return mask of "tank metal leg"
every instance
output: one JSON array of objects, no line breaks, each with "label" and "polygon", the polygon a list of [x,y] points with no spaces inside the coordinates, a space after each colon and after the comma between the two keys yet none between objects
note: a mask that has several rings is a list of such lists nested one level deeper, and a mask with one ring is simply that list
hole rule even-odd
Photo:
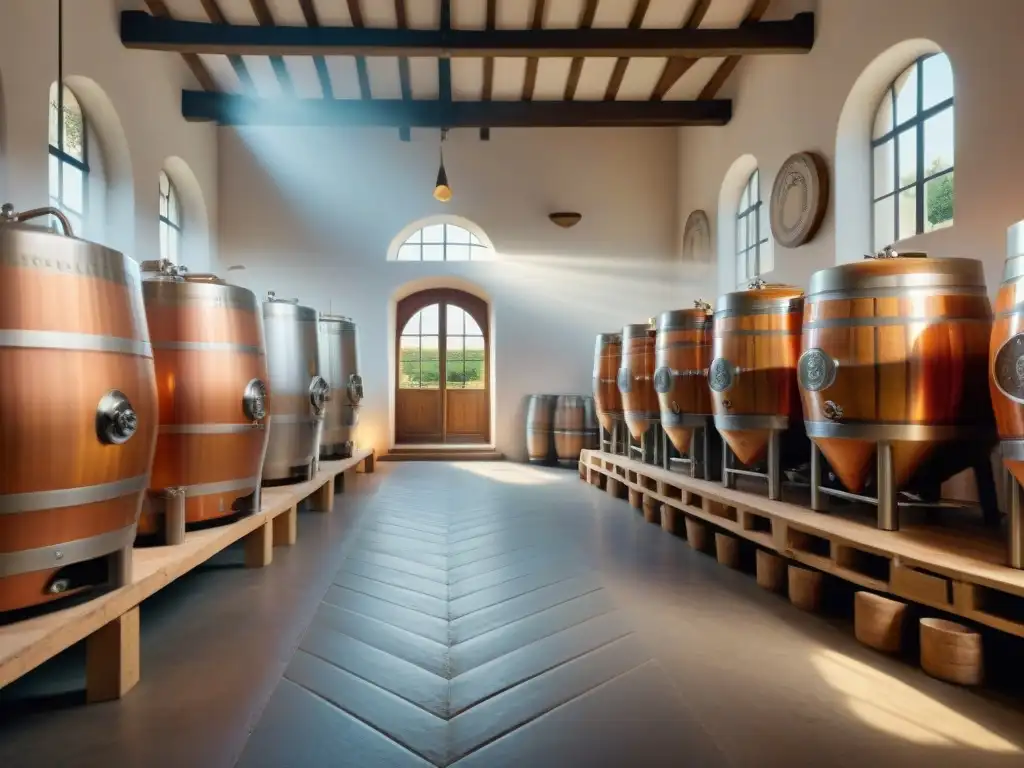
[{"label": "tank metal leg", "polygon": [[262,511],[261,507],[262,501],[262,488],[258,487],[253,494],[251,504],[251,509],[249,510],[249,514],[258,514]]},{"label": "tank metal leg", "polygon": [[1008,530],[1009,538],[1008,545],[1009,563],[1011,567],[1019,569],[1024,568],[1024,519],[1022,519],[1022,489],[1015,477],[1009,474],[1010,488],[1010,506]]},{"label": "tank metal leg", "polygon": [[662,437],[661,441],[662,453],[662,467],[666,470],[670,470],[671,458],[671,453],[668,436],[666,431],[662,430]]},{"label": "tank metal leg", "polygon": [[178,487],[164,489],[164,533],[165,545],[174,546],[182,544],[185,540],[186,510],[186,498],[184,488]]},{"label": "tank metal leg", "polygon": [[768,448],[768,466],[767,470],[768,480],[768,495],[770,500],[780,500],[782,495],[781,470],[781,433],[777,430],[771,430]]},{"label": "tank metal leg", "polygon": [[899,529],[899,513],[893,461],[892,446],[890,442],[879,442],[877,450],[877,469],[878,515],[877,522],[878,528],[883,530],[894,531]]},{"label": "tank metal leg", "polygon": [[998,527],[1000,522],[1000,515],[994,477],[990,457],[987,453],[980,457],[973,467],[980,505],[982,509],[985,525],[992,527]]},{"label": "tank metal leg", "polygon": [[722,482],[725,487],[731,489],[735,489],[736,485],[736,476],[730,471],[732,467],[732,452],[728,445],[723,442],[723,461]]},{"label": "tank metal leg", "polygon": [[128,546],[109,555],[109,580],[113,588],[118,588],[126,586],[130,584],[132,580],[133,569],[132,564],[133,548],[130,543]]},{"label": "tank metal leg", "polygon": [[810,473],[810,506],[813,511],[824,511],[823,496],[820,485],[821,483],[821,455],[820,450],[816,444],[812,441],[811,448]]}]

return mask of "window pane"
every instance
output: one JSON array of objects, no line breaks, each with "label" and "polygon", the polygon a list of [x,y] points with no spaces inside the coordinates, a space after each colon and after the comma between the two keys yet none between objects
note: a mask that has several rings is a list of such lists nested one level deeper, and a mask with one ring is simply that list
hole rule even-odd
[{"label": "window pane", "polygon": [[758,247],[758,275],[761,276],[774,270],[774,251],[773,244],[767,240],[762,240]]},{"label": "window pane", "polygon": [[894,232],[895,220],[894,197],[890,196],[876,202],[873,209],[874,227],[874,247],[877,252],[895,241]]},{"label": "window pane", "polygon": [[176,264],[180,263],[180,234],[177,229],[169,226],[169,259]]},{"label": "window pane", "polygon": [[465,331],[465,327],[463,319],[466,313],[459,307],[449,304],[446,309],[446,325],[448,335],[462,335]]},{"label": "window pane", "polygon": [[422,261],[444,261],[444,244],[436,244],[428,245],[426,244],[422,246]]},{"label": "window pane", "polygon": [[463,336],[447,336],[446,341],[446,388],[464,388],[465,382],[465,374]]},{"label": "window pane", "polygon": [[742,191],[738,207],[738,211],[741,213],[745,211],[749,207],[750,203],[749,196],[749,183]]},{"label": "window pane", "polygon": [[[407,335],[412,336],[418,336],[420,333],[422,310],[413,315],[407,322],[402,331],[403,336]],[[418,350],[418,342],[417,340],[416,345]]]},{"label": "window pane", "polygon": [[954,96],[954,86],[952,69],[948,57],[944,54],[937,54],[926,59],[923,63],[923,108],[927,109]]},{"label": "window pane", "polygon": [[62,202],[63,206],[75,212],[80,213],[84,212],[85,174],[80,170],[66,163],[61,163],[63,178],[63,187]]},{"label": "window pane", "polygon": [[446,235],[448,243],[470,243],[470,233],[463,228],[449,223],[446,227]]},{"label": "window pane", "polygon": [[929,176],[953,166],[954,154],[954,115],[953,108],[949,108],[930,118],[924,122],[924,173],[925,177]]},{"label": "window pane", "polygon": [[[466,336],[465,341],[465,349],[464,353],[465,361],[465,387],[471,389],[484,389],[486,384],[486,367],[484,341],[481,336]],[[467,314],[467,320],[472,321]]]},{"label": "window pane", "polygon": [[48,190],[50,197],[59,201],[60,193],[59,183],[60,161],[52,154],[48,156]]},{"label": "window pane", "polygon": [[435,335],[439,333],[439,305],[435,304],[424,308],[418,313],[421,318],[421,323],[420,333],[426,335]]},{"label": "window pane", "polygon": [[892,192],[894,188],[895,162],[894,154],[895,146],[895,140],[891,139],[873,149],[873,197],[877,198]]},{"label": "window pane", "polygon": [[[81,216],[70,212],[66,212],[67,217],[76,236],[82,237],[84,232],[84,222]],[[54,221],[54,225],[58,231],[63,231],[58,222]]]},{"label": "window pane", "polygon": [[471,233],[471,244],[476,245],[483,245],[483,243],[478,239],[476,235]]},{"label": "window pane", "polygon": [[168,217],[173,224],[178,225],[180,224],[180,217],[177,196],[172,186],[168,201]]},{"label": "window pane", "polygon": [[882,98],[876,113],[872,138],[877,139],[892,131],[893,127],[893,97],[891,89],[887,89]]},{"label": "window pane", "polygon": [[422,230],[417,230],[404,242],[407,244],[418,244],[422,242]]},{"label": "window pane", "polygon": [[49,117],[48,138],[49,144],[58,147],[57,116],[58,107],[57,102],[57,84],[53,83],[50,88],[49,97]]},{"label": "window pane", "polygon": [[951,172],[931,180],[925,184],[925,232],[952,225],[954,210],[954,173]]},{"label": "window pane", "polygon": [[435,335],[421,337],[421,387],[434,389],[439,388],[440,381],[439,368],[439,338]]},{"label": "window pane", "polygon": [[899,228],[898,237],[900,240],[911,237],[918,233],[916,219],[916,211],[917,187],[915,186],[899,193]]},{"label": "window pane", "polygon": [[419,336],[401,336],[400,341],[400,388],[418,388],[420,385]]},{"label": "window pane", "polygon": [[759,273],[758,254],[758,249],[755,247],[747,251],[747,267],[746,267],[748,278],[752,280],[758,277]]},{"label": "window pane", "polygon": [[419,261],[421,257],[420,245],[403,245],[398,249],[397,260],[404,261]]},{"label": "window pane", "polygon": [[159,215],[166,218],[168,217],[168,201],[166,195],[160,192],[159,197]]},{"label": "window pane", "polygon": [[159,221],[160,258],[165,259],[170,259],[169,251],[168,234],[169,227],[164,221]]},{"label": "window pane", "polygon": [[744,286],[748,279],[747,264],[747,255],[745,251],[738,254],[737,259],[737,285]]},{"label": "window pane", "polygon": [[917,93],[918,87],[917,66],[915,62],[898,77],[894,84],[896,92],[896,121],[897,125],[901,124],[917,114]]},{"label": "window pane", "polygon": [[760,201],[759,174],[759,169],[754,171],[751,177],[750,201],[752,205]]},{"label": "window pane", "polygon": [[423,228],[423,243],[443,244],[444,240],[444,224],[437,224],[435,225],[429,225]]},{"label": "window pane", "polygon": [[753,241],[762,243],[767,241],[770,234],[769,206],[761,204],[757,210],[757,217],[758,229],[752,231]]},{"label": "window pane", "polygon": [[899,163],[898,175],[900,188],[904,187],[917,181],[917,127],[911,127],[898,134],[897,139],[898,143]]},{"label": "window pane", "polygon": [[747,225],[747,216],[743,216],[737,219],[736,242],[737,253],[745,250],[748,242]]},{"label": "window pane", "polygon": [[466,336],[478,336],[482,337],[482,331],[480,327],[473,317],[468,313],[464,311],[465,331]]},{"label": "window pane", "polygon": [[470,244],[448,244],[445,249],[446,261],[468,261],[470,258]]},{"label": "window pane", "polygon": [[159,190],[161,195],[165,197],[169,195],[169,191],[170,185],[169,179],[165,172],[161,171],[159,175]]}]

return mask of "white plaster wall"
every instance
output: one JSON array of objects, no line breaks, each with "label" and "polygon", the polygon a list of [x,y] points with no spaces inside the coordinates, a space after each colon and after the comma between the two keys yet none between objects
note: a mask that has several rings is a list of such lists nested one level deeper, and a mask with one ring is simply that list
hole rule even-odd
[{"label": "white plaster wall", "polygon": [[[993,295],[1000,278],[1008,226],[1024,217],[1024,150],[1020,149],[1024,128],[1024,85],[1016,74],[1024,68],[1024,48],[1020,44],[1020,30],[1024,28],[1024,2],[1009,0],[775,0],[769,18],[785,18],[800,10],[816,10],[817,38],[809,55],[744,59],[721,94],[734,99],[734,116],[728,127],[679,130],[679,212],[683,219],[693,208],[704,208],[714,220],[723,178],[735,160],[748,152],[756,157],[763,176],[762,197],[767,200],[776,173],[789,154],[809,149],[822,153],[834,171],[839,117],[852,87],[869,64],[893,46],[908,40],[931,40],[949,55],[955,79],[956,187],[954,226],[904,241],[901,245],[937,256],[964,256],[982,259]],[[812,272],[835,263],[860,258],[870,243],[870,219],[837,227],[837,217],[854,215],[844,200],[844,189],[833,186],[832,203],[816,239],[796,250],[775,246],[775,269],[766,279],[805,287]],[[730,270],[720,270],[719,292],[731,289]],[[868,147],[864,147],[861,169],[870,174]]]},{"label": "white plaster wall", "polygon": [[[431,199],[438,159],[437,132],[414,132],[412,143],[400,143],[396,131],[370,130],[245,128],[220,130],[220,255],[222,268],[243,263],[246,271],[231,272],[232,280],[262,294],[269,289],[322,310],[350,314],[360,325],[361,361],[366,391],[359,441],[385,451],[392,442],[389,375],[393,373],[394,302],[412,286],[447,284],[470,289],[491,301],[496,403],[494,439],[498,449],[513,457],[523,457],[523,400],[528,393],[590,392],[595,334],[647,319],[661,310],[686,306],[710,288],[710,268],[678,262],[677,143],[675,130],[495,130],[490,142],[481,142],[475,131],[454,131],[445,146],[445,160],[455,199],[445,206]],[[467,263],[386,262],[388,244],[410,222],[435,214],[460,215],[478,224],[493,242],[498,253],[496,261]],[[548,221],[548,212],[573,209],[584,214],[580,225],[566,231]]]},{"label": "white plaster wall", "polygon": [[[210,125],[185,123],[180,112],[180,89],[197,87],[193,77],[178,55],[125,50],[119,40],[119,10],[142,7],[142,3],[125,0],[64,0],[64,80],[80,99],[90,126],[90,154],[99,149],[106,199],[98,200],[92,183],[90,187],[91,210],[85,236],[123,251],[137,261],[159,258],[157,175],[164,166],[181,189],[187,219],[183,258],[194,270],[205,271],[214,263],[217,195],[216,129]],[[19,210],[48,204],[47,146],[48,88],[57,78],[57,0],[0,0],[0,201],[12,201]]]}]

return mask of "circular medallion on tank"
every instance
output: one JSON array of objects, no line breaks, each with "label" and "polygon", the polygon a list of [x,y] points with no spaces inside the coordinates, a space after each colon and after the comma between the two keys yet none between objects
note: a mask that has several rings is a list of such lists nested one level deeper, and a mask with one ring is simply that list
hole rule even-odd
[{"label": "circular medallion on tank", "polygon": [[620,368],[617,375],[617,384],[618,388],[621,393],[629,393],[631,390],[631,382],[632,380],[630,368]]},{"label": "circular medallion on tank", "polygon": [[663,394],[670,391],[672,383],[672,373],[670,367],[659,367],[654,375],[654,388],[656,392]]},{"label": "circular medallion on tank", "polygon": [[318,375],[313,377],[309,387],[309,392],[310,402],[317,417],[323,414],[325,406],[330,397],[330,387],[326,380],[322,377]]},{"label": "circular medallion on tank", "polygon": [[709,385],[712,390],[716,392],[723,392],[729,389],[733,385],[735,376],[735,371],[731,363],[726,358],[716,358],[712,362],[709,368],[708,379]]},{"label": "circular medallion on tank", "polygon": [[354,373],[349,376],[347,387],[347,392],[351,405],[358,405],[364,396],[363,383],[361,375]]},{"label": "circular medallion on tank", "polygon": [[993,364],[993,379],[1001,392],[1013,400],[1024,403],[1024,333],[1019,333],[1006,341],[997,351]]},{"label": "circular medallion on tank", "polygon": [[798,362],[798,378],[801,385],[806,391],[818,391],[826,389],[834,383],[836,377],[837,365],[836,361],[819,348],[811,348],[803,353]]}]

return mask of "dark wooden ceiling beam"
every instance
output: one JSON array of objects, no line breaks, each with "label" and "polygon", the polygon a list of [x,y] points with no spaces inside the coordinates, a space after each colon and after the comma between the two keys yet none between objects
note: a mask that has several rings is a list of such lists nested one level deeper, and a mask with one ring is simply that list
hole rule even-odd
[{"label": "dark wooden ceiling beam", "polygon": [[[451,60],[448,58],[441,58],[438,63],[439,65],[439,99],[443,102],[452,102],[451,68]],[[444,32],[448,32],[452,29],[451,24],[451,0],[441,0],[440,9],[440,31]]]},{"label": "dark wooden ceiling beam", "polygon": [[[673,57],[668,60],[650,97],[654,100],[662,100],[666,94],[685,73],[696,63],[697,59],[693,58]],[[689,29],[698,29],[710,5],[711,0],[696,0],[683,27]]]},{"label": "dark wooden ceiling beam", "polygon": [[[527,102],[532,101],[535,88],[539,60],[537,56],[531,56],[527,58],[522,92],[522,100]],[[535,31],[543,29],[543,21],[545,9],[545,0],[534,0],[534,9],[530,29]]]},{"label": "dark wooden ceiling beam", "polygon": [[[486,102],[491,100],[493,91],[494,65],[494,58],[486,58],[483,62],[483,85],[481,99]],[[486,20],[485,25],[487,30],[494,30],[496,27],[496,10],[497,0],[487,0],[486,11]],[[488,141],[490,138],[490,128],[485,126],[480,128],[480,136],[481,140]]]},{"label": "dark wooden ceiling beam", "polygon": [[[738,65],[741,59],[740,55],[729,55],[720,65],[699,94],[698,99],[703,100],[714,99],[721,88]],[[771,0],[754,0],[743,24],[754,23],[759,21],[767,11]]]},{"label": "dark wooden ceiling beam", "polygon": [[365,101],[281,98],[269,99],[200,91],[182,91],[182,115],[190,121],[211,121],[226,125],[333,125],[399,127],[404,125],[429,128],[530,127],[604,127],[627,126],[648,127],[725,125],[731,117],[731,102],[727,100],[644,102],[626,101],[604,102],[527,102],[414,100],[409,102],[399,99]]},{"label": "dark wooden ceiling beam", "polygon": [[[333,88],[325,58],[321,56],[315,56],[314,61],[323,94],[325,98],[334,98]],[[305,21],[308,27],[315,28],[320,26],[319,18],[312,0],[299,0],[299,4]]]},{"label": "dark wooden ceiling beam", "polygon": [[[572,101],[575,96],[585,59],[578,56],[572,59],[565,89],[564,97],[565,101]],[[589,29],[593,24],[599,0],[588,0],[581,12],[580,19],[578,25],[579,29]]]},{"label": "dark wooden ceiling beam", "polygon": [[[202,88],[208,91],[214,91],[218,90],[215,80],[205,65],[197,54],[182,54],[182,58]],[[146,5],[152,15],[161,18],[173,18],[164,0],[146,0]]]},{"label": "dark wooden ceiling beam", "polygon": [[[400,86],[403,100],[408,101],[412,99],[411,88],[411,80],[408,57],[403,56],[398,59]],[[400,29],[408,28],[405,0],[395,0],[396,25]],[[411,141],[411,130],[409,126],[400,126],[399,131],[400,140],[406,142]]]},{"label": "dark wooden ceiling beam", "polygon": [[[229,61],[241,84],[243,92],[253,92],[255,88],[254,83],[240,54],[228,54]],[[219,6],[216,0],[201,0],[202,5],[212,25],[204,24],[200,26],[210,26],[215,25],[227,27],[227,20]]]},{"label": "dark wooden ceiling beam", "polygon": [[[606,89],[605,100],[614,101],[617,97],[622,81],[630,60],[628,57],[619,57],[616,61]],[[650,0],[637,0],[633,14],[627,27],[632,30],[640,28],[649,6]]]},{"label": "dark wooden ceiling beam", "polygon": [[[294,95],[294,87],[285,62],[282,56],[270,55],[271,63],[283,92],[287,95]],[[266,0],[250,0],[250,5],[259,25],[265,27],[276,27],[275,21]]]},{"label": "dark wooden ceiling beam", "polygon": [[[355,60],[357,75],[361,98],[368,101],[372,97],[369,81],[367,65],[364,55],[356,55]],[[352,29],[349,29],[350,33],[353,29],[360,29],[364,28],[364,24],[360,2],[360,0],[347,0],[347,5],[352,23]]]},{"label": "dark wooden ceiling beam", "polygon": [[121,39],[127,48],[199,53],[269,55],[346,55],[466,57],[510,56],[563,57],[589,56],[604,57],[722,57],[730,55],[759,55],[807,53],[814,43],[814,13],[800,13],[789,20],[748,23],[734,29],[621,29],[437,30],[331,27],[264,27],[248,25],[211,24],[155,18],[144,12],[127,10],[121,14]]}]

